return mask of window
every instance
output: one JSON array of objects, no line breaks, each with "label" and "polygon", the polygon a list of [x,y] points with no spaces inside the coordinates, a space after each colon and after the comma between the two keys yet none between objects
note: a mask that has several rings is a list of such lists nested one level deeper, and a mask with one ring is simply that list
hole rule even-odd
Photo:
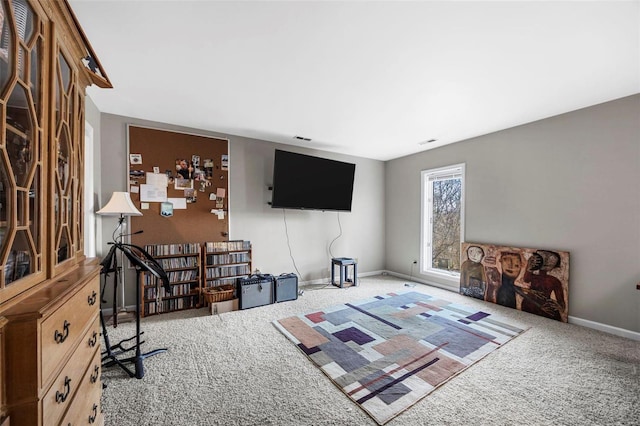
[{"label": "window", "polygon": [[460,267],[460,244],[464,239],[464,180],[465,168],[463,164],[423,171],[422,172],[422,232],[421,267],[422,273],[439,276],[447,280],[458,280]]}]

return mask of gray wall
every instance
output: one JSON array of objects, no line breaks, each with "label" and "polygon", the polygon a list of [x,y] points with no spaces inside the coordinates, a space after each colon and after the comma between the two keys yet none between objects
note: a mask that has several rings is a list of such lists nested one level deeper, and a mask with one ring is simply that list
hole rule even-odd
[{"label": "gray wall", "polygon": [[[359,272],[373,272],[384,270],[384,227],[385,221],[384,162],[341,155],[216,133],[102,113],[100,127],[101,134],[100,161],[103,165],[100,189],[100,208],[108,201],[112,192],[127,190],[127,124],[230,139],[229,160],[230,239],[246,239],[253,243],[253,268],[259,268],[261,272],[275,274],[296,272],[288,248],[284,222],[285,213],[292,254],[302,281],[328,282],[330,262],[329,245],[339,234],[338,212],[328,212],[273,209],[266,203],[271,200],[268,185],[272,183],[274,149],[277,148],[356,163],[356,171],[352,212],[339,213],[343,234],[332,246],[333,257],[358,257]],[[107,245],[117,224],[116,218],[103,217],[100,231],[104,237],[97,241],[97,254],[102,257],[109,250]],[[134,275],[129,271],[126,277],[126,304],[133,305],[135,300]]]},{"label": "gray wall", "polygon": [[570,254],[569,312],[572,322],[595,322],[640,333],[640,291],[635,289],[640,277],[639,261],[640,242],[640,94],[390,161],[386,163],[386,269],[410,275],[411,260],[420,258],[420,170],[466,162],[465,241],[525,247],[567,250]]},{"label": "gray wall", "polygon": [[[271,180],[274,147],[357,163],[353,213],[340,213],[343,235],[333,246],[333,256],[358,257],[361,271],[372,272],[385,269],[426,281],[410,263],[420,255],[420,170],[466,162],[466,240],[517,246],[566,250],[571,253],[569,312],[573,322],[593,322],[640,333],[640,292],[634,288],[640,277],[638,266],[640,241],[640,94],[611,102],[383,163],[376,161],[318,152],[249,139],[106,114],[86,114],[96,133],[96,152],[100,152],[103,173],[96,172],[98,205],[102,207],[113,191],[126,190],[126,123],[230,139],[230,238],[251,240],[254,247],[254,266],[268,273],[293,272],[294,268],[288,252],[282,212],[266,206],[270,196],[267,187]],[[286,214],[292,253],[304,281],[317,281],[328,277],[328,245],[339,232],[336,213],[286,210]],[[98,256],[104,254],[116,223],[111,217],[98,222]],[[134,287],[127,284],[127,305],[134,302]],[[127,276],[127,283],[134,283],[134,276]]]}]

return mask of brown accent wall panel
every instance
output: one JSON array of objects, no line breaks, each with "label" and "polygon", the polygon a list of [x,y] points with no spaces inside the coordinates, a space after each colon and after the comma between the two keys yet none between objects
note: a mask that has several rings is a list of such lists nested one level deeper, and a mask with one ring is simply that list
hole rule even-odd
[{"label": "brown accent wall panel", "polygon": [[[134,162],[129,159],[129,192],[134,203],[144,216],[132,216],[130,232],[145,231],[141,234],[132,236],[132,243],[137,245],[199,242],[228,240],[228,203],[229,199],[228,184],[228,140],[148,128],[129,126],[129,153],[134,155]],[[194,156],[198,156],[199,162],[190,175],[195,202],[186,203],[186,209],[173,209],[173,216],[165,217],[161,215],[161,202],[148,202],[149,209],[141,209],[140,193],[131,192],[131,187],[147,184],[146,173],[153,173],[156,166],[160,173],[171,175],[167,191],[167,198],[187,198],[184,189],[175,189],[175,180],[180,176],[176,167],[176,160],[181,159],[191,162]],[[224,191],[224,199],[210,200],[211,193],[216,195],[219,189]],[[218,215],[211,213],[211,209],[224,211],[224,218],[220,219]],[[136,154],[140,155],[141,163],[137,162]]]}]

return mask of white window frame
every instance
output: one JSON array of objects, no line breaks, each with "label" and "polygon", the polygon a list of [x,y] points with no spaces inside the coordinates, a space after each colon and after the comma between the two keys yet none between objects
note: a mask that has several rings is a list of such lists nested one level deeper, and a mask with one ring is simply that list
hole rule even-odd
[{"label": "white window frame", "polygon": [[421,171],[421,238],[420,267],[421,273],[433,279],[438,283],[446,285],[459,285],[460,272],[451,272],[434,268],[432,262],[432,225],[433,204],[429,196],[433,191],[433,183],[434,179],[440,178],[453,175],[461,175],[461,197],[460,230],[460,242],[464,242],[465,206],[465,164],[461,163],[453,165],[426,170]]}]

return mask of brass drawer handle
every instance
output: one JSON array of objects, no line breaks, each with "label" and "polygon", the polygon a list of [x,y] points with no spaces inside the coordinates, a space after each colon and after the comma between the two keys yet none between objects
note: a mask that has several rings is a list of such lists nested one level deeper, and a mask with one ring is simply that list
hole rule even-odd
[{"label": "brass drawer handle", "polygon": [[89,306],[93,306],[96,302],[97,298],[97,295],[95,291],[94,290],[90,296],[88,296],[88,304]]},{"label": "brass drawer handle", "polygon": [[64,384],[65,390],[64,394],[59,391],[56,391],[56,395],[55,398],[57,403],[64,403],[67,398],[68,397],[71,390],[70,385],[71,379],[67,376],[65,376],[65,380]]},{"label": "brass drawer handle", "polygon": [[88,421],[89,419],[89,424],[93,424],[96,420],[97,416],[97,405],[94,403],[92,408],[93,414],[89,416]]},{"label": "brass drawer handle", "polygon": [[97,382],[99,375],[99,367],[96,365],[95,364],[93,373],[90,377],[90,383],[92,383],[92,384]]},{"label": "brass drawer handle", "polygon": [[88,345],[91,347],[95,347],[95,346],[97,343],[97,333],[95,330],[92,335],[92,337],[90,337],[88,341]]},{"label": "brass drawer handle", "polygon": [[62,333],[57,330],[55,331],[54,336],[54,340],[59,344],[64,342],[68,336],[69,332],[70,323],[66,320],[65,319],[63,326],[63,333]]}]

